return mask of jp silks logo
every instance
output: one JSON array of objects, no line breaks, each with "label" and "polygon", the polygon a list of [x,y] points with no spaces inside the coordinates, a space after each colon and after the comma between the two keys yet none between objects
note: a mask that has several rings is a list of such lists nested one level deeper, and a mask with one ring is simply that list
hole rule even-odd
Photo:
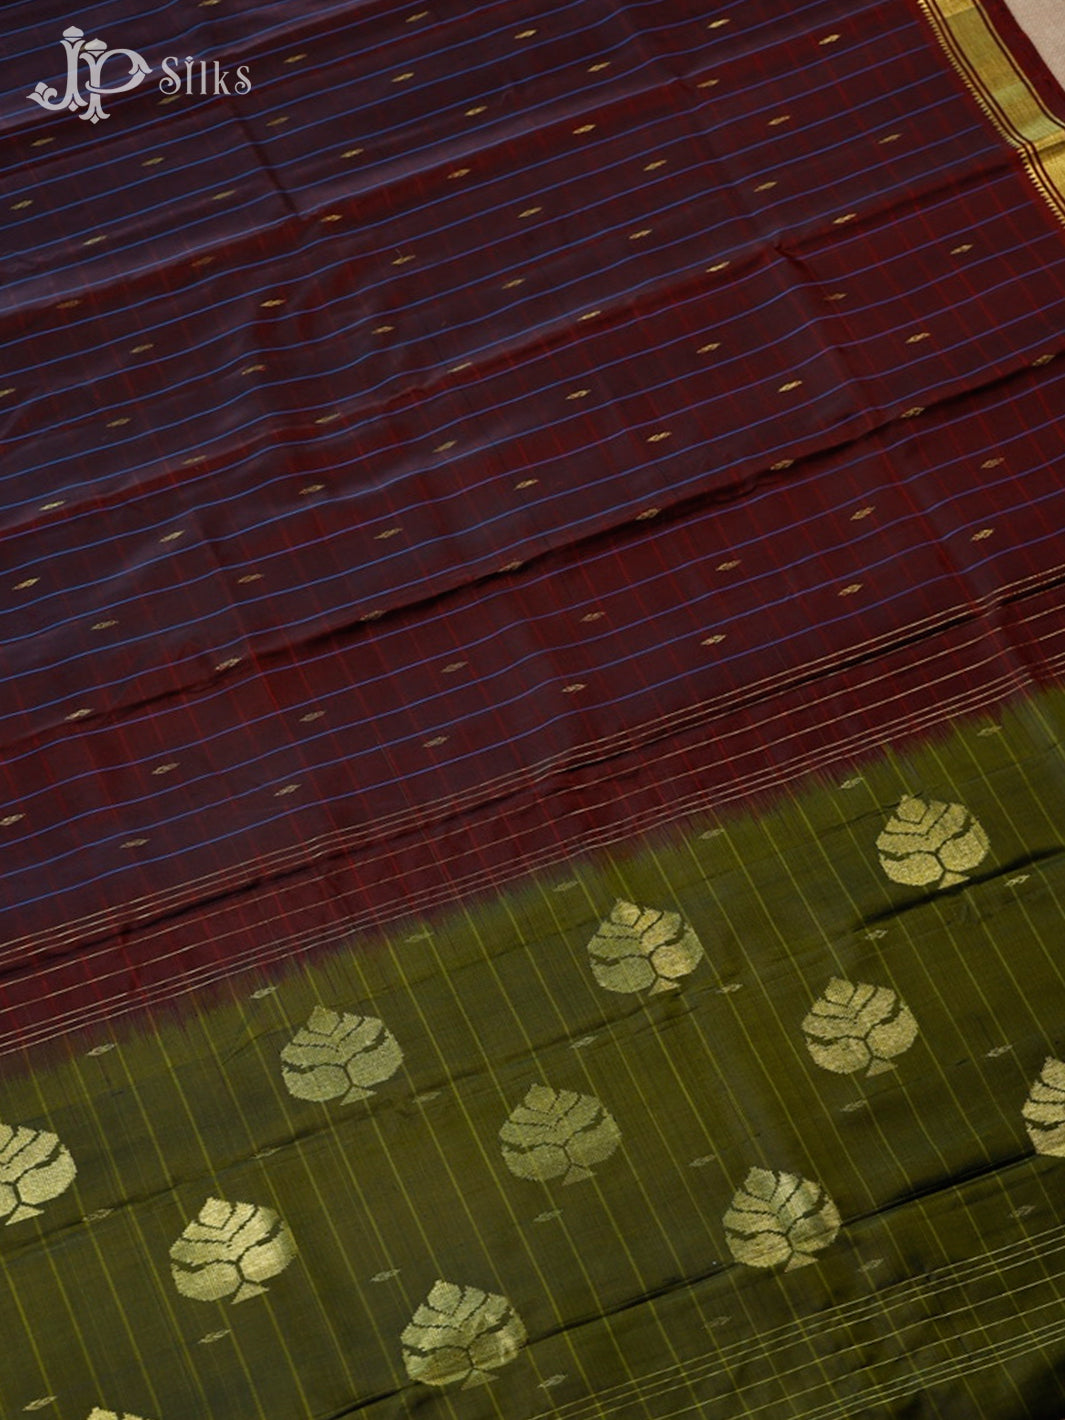
[{"label": "jp silks logo", "polygon": [[[152,72],[152,66],[138,53],[130,49],[112,49],[100,38],[85,40],[83,30],[71,25],[63,32],[62,46],[66,53],[66,81],[63,93],[41,81],[27,97],[50,112],[70,111],[93,124],[109,117],[101,101],[103,97],[136,89]],[[183,62],[173,56],[167,56],[161,61],[162,76],[158,86],[164,94],[173,96],[183,91],[189,95],[246,94],[252,87],[247,66],[236,67],[232,90],[228,85],[231,71],[223,70],[218,61],[197,60],[190,56]],[[119,80],[105,86],[104,69],[110,64],[110,76]],[[110,61],[120,61],[118,74]]]}]

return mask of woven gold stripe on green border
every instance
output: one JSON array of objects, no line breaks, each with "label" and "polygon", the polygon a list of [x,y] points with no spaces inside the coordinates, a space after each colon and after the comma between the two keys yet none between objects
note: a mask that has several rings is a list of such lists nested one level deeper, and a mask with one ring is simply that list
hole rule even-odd
[{"label": "woven gold stripe on green border", "polygon": [[1059,220],[1065,223],[1065,126],[1048,111],[1032,85],[976,0],[919,0],[922,7],[951,62],[999,133],[1020,153],[1030,177]]}]

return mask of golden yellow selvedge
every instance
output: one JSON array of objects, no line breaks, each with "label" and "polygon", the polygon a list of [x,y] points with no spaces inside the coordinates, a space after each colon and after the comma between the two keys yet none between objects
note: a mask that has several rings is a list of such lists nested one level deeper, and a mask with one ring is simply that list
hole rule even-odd
[{"label": "golden yellow selvedge", "polygon": [[979,0],[919,0],[920,6],[952,64],[997,131],[1020,153],[1028,175],[1059,221],[1065,224],[1065,125],[1048,110],[1011,51],[997,33]]}]

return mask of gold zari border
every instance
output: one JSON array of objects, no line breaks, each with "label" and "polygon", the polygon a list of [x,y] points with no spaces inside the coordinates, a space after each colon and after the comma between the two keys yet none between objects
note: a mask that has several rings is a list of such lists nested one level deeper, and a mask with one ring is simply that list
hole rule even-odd
[{"label": "gold zari border", "polygon": [[949,59],[998,132],[1020,153],[1029,176],[1056,217],[1065,225],[1065,124],[1051,113],[989,20],[979,0],[917,0]]}]

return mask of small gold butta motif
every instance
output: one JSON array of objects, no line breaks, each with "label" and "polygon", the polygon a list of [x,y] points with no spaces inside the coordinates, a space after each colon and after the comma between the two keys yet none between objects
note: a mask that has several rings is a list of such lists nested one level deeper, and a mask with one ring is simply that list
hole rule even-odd
[{"label": "small gold butta motif", "polygon": [[459,1381],[464,1389],[488,1383],[494,1378],[487,1373],[512,1361],[526,1341],[526,1328],[510,1303],[504,1296],[439,1280],[433,1286],[425,1302],[419,1306],[401,1336],[404,1363],[411,1379],[442,1387]]},{"label": "small gold butta motif", "polygon": [[1065,1158],[1065,1062],[1049,1056],[1045,1061],[1039,1077],[1033,1084],[1022,1110],[1027,1132],[1037,1153]]},{"label": "small gold butta motif", "polygon": [[742,1187],[736,1192],[723,1220],[730,1249],[737,1261],[753,1267],[773,1268],[784,1262],[786,1271],[813,1263],[815,1253],[829,1246],[834,1240],[841,1226],[841,1218],[835,1204],[818,1183],[791,1174],[754,1167],[749,1171]]},{"label": "small gold butta motif", "polygon": [[892,880],[912,886],[934,886],[941,889],[966,881],[968,875],[989,853],[989,840],[983,827],[962,804],[923,800],[907,795],[901,801],[876,841],[881,867]]},{"label": "small gold butta motif", "polygon": [[891,1059],[907,1051],[917,1038],[918,1026],[913,1014],[892,990],[863,983],[856,984],[834,977],[801,1023],[810,1054],[817,1064],[836,1073],[851,1073],[864,1069],[871,1076],[895,1069]]},{"label": "small gold butta motif", "polygon": [[87,1420],[141,1420],[141,1417],[136,1416],[129,1412],[117,1412],[104,1409],[100,1407],[94,1407],[87,1418]]},{"label": "small gold butta motif", "polygon": [[171,1269],[176,1288],[183,1295],[197,1300],[218,1301],[228,1297],[236,1304],[267,1291],[263,1283],[283,1272],[296,1255],[296,1245],[286,1224],[272,1209],[241,1202],[235,1203],[212,1197],[206,1200],[196,1219],[189,1223],[170,1249]]},{"label": "small gold butta motif", "polygon": [[649,990],[651,994],[677,989],[679,979],[691,973],[703,958],[704,949],[696,933],[677,912],[654,909],[618,899],[607,919],[602,922],[588,945],[592,969],[598,983],[608,990],[625,993]]},{"label": "small gold butta motif", "polygon": [[522,1103],[514,1109],[500,1130],[499,1136],[503,1157],[509,1169],[518,1177],[542,1181],[558,1177],[567,1185],[593,1177],[590,1165],[607,1160],[617,1150],[621,1135],[615,1120],[597,1098],[571,1091],[556,1091],[544,1085],[533,1084],[529,1089]]}]

